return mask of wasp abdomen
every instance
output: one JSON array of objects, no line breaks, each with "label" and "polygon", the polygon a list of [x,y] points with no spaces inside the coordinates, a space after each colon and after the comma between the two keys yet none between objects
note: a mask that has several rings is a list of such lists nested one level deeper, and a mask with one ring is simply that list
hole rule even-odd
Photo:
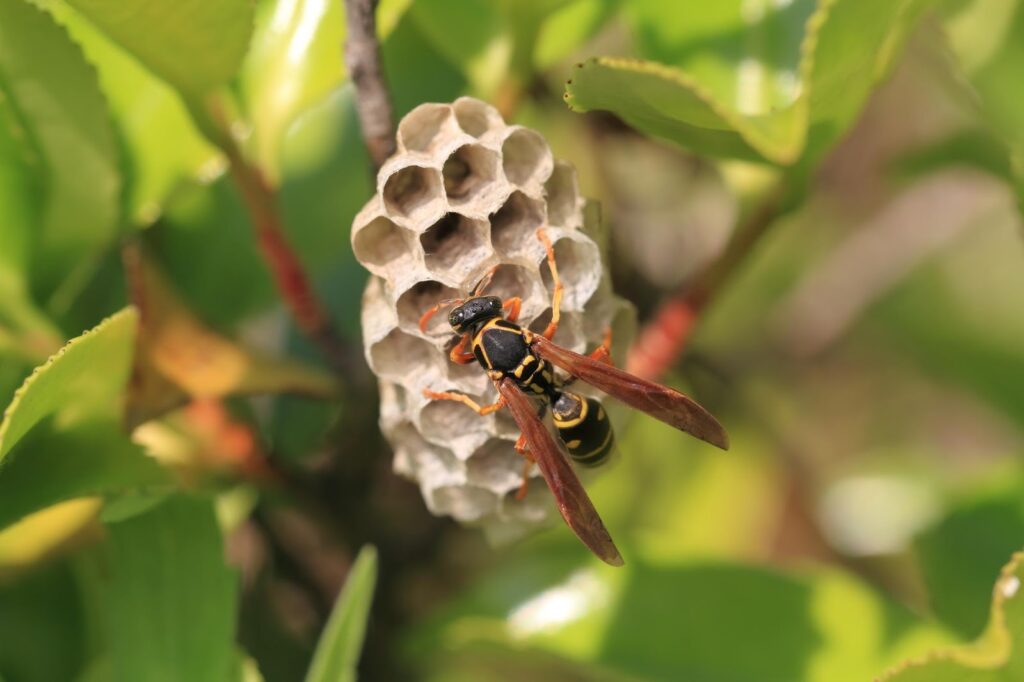
[{"label": "wasp abdomen", "polygon": [[559,436],[571,458],[577,463],[588,466],[595,466],[604,462],[610,454],[614,441],[611,423],[601,403],[593,398],[587,398],[568,392],[563,392],[552,405],[552,417]]}]

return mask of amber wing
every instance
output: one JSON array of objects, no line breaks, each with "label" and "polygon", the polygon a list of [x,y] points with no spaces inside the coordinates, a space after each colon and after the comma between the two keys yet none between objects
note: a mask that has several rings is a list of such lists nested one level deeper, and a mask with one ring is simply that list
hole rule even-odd
[{"label": "amber wing", "polygon": [[533,349],[540,356],[574,376],[627,404],[698,438],[723,449],[729,449],[728,437],[723,427],[710,413],[692,399],[670,388],[640,378],[607,364],[573,352],[551,342],[539,335],[534,335]]},{"label": "amber wing", "polygon": [[527,448],[537,464],[556,500],[557,505],[566,523],[595,555],[610,565],[622,566],[623,560],[607,530],[567,459],[539,417],[534,405],[510,378],[504,378],[495,383],[525,439]]}]

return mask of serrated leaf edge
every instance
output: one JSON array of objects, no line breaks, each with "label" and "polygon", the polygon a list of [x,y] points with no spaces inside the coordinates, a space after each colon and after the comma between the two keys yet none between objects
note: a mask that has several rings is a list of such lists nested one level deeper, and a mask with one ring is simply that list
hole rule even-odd
[{"label": "serrated leaf edge", "polygon": [[[791,145],[780,146],[748,125],[748,117],[719,102],[704,86],[682,69],[643,59],[614,57],[592,57],[585,62],[576,64],[574,73],[595,64],[611,68],[655,75],[680,85],[691,92],[714,113],[724,120],[755,151],[770,161],[783,165],[791,165],[798,160],[806,147],[808,129],[811,80],[815,64],[815,55],[822,28],[826,23],[837,0],[822,0],[805,23],[804,36],[801,42],[798,69],[800,84],[800,91],[789,107],[796,107],[796,134]],[[573,87],[573,77],[567,81],[564,98],[571,111],[589,111],[574,100],[576,96]]]},{"label": "serrated leaf edge", "polygon": [[106,329],[126,318],[137,323],[138,317],[135,307],[129,306],[103,320],[97,325],[71,340],[41,365],[37,366],[14,393],[10,402],[3,412],[3,418],[0,424],[0,465],[5,460],[4,447],[5,439],[9,430],[12,416],[18,408],[23,397],[39,379],[44,373],[72,349],[80,345],[88,339],[102,332]]},{"label": "serrated leaf edge", "polygon": [[[910,669],[937,662],[948,661],[978,670],[994,670],[1004,665],[1009,661],[1013,648],[1013,638],[1006,625],[1005,603],[1009,599],[1017,596],[1021,588],[1020,578],[1016,575],[1024,563],[1024,551],[1018,551],[1012,555],[1011,559],[1002,569],[993,587],[992,605],[988,624],[984,632],[973,642],[934,650],[922,656],[909,659],[889,669],[876,679],[876,682],[888,682]],[[1015,580],[1017,584],[1013,590],[1007,589]]]}]

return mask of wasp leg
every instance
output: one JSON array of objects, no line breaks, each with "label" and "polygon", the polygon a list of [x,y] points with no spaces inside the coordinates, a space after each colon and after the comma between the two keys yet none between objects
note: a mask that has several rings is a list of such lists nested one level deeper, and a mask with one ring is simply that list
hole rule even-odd
[{"label": "wasp leg", "polygon": [[611,358],[611,351],[610,351],[612,335],[612,331],[610,327],[605,330],[602,344],[589,354],[590,358],[604,363],[609,365],[613,365]]},{"label": "wasp leg", "polygon": [[[610,350],[612,334],[610,326],[605,331],[602,343],[593,351],[587,357],[609,365],[614,366],[611,357]],[[576,382],[577,377],[571,375],[561,384],[564,389],[570,387]]]},{"label": "wasp leg", "polygon": [[517,322],[520,313],[522,301],[520,297],[513,297],[507,300],[503,304],[503,310],[507,310],[506,319],[510,322]]},{"label": "wasp leg", "polygon": [[470,364],[476,360],[475,355],[471,352],[466,351],[465,348],[470,339],[470,335],[468,334],[462,336],[458,344],[454,346],[448,356],[452,362],[463,365]]},{"label": "wasp leg", "polygon": [[525,458],[524,467],[522,477],[522,482],[517,492],[515,497],[517,501],[522,501],[526,496],[528,489],[530,468],[534,465],[534,460],[525,444],[525,436],[521,435],[514,445],[515,450]]},{"label": "wasp leg", "polygon": [[547,339],[551,340],[558,328],[560,317],[560,309],[563,293],[563,286],[557,268],[553,246],[544,229],[540,228],[537,232],[537,237],[543,244],[545,248],[547,260],[554,284],[554,288],[552,302],[552,317],[550,322],[542,335]]},{"label": "wasp leg", "polygon": [[439,302],[424,312],[419,321],[419,328],[421,332],[426,333],[428,324],[431,318],[439,311],[443,308],[462,303],[461,299],[448,299]]},{"label": "wasp leg", "polygon": [[436,392],[425,389],[422,394],[428,398],[435,400],[448,400],[462,403],[475,411],[482,417],[495,412],[504,406],[504,402],[501,398],[496,402],[488,405],[482,406],[464,394],[452,392]]}]

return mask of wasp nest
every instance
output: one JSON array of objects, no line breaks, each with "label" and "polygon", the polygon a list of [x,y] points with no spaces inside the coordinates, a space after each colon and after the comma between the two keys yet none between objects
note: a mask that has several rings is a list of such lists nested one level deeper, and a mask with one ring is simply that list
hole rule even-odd
[{"label": "wasp nest", "polygon": [[380,169],[376,193],[354,220],[351,235],[355,257],[373,274],[364,294],[362,316],[363,339],[367,361],[381,383],[381,428],[395,450],[394,470],[418,482],[430,511],[484,527],[493,539],[511,538],[552,517],[551,495],[541,480],[532,481],[525,500],[516,500],[524,469],[523,458],[512,448],[519,431],[506,409],[482,418],[461,403],[426,399],[423,390],[463,392],[482,404],[496,401],[496,391],[479,365],[458,366],[447,358],[452,336],[446,310],[434,316],[424,334],[417,324],[423,313],[441,300],[466,297],[486,273],[497,267],[485,294],[523,298],[519,324],[540,332],[551,318],[552,277],[536,230],[544,227],[553,244],[558,271],[564,286],[561,322],[553,341],[579,352],[596,348],[608,326],[614,333],[613,356],[619,363],[634,326],[633,308],[614,295],[602,266],[598,213],[579,194],[575,170],[570,164],[555,160],[540,133],[505,123],[495,109],[472,98],[460,98],[452,104],[423,104],[407,114],[398,126],[397,151]]}]

